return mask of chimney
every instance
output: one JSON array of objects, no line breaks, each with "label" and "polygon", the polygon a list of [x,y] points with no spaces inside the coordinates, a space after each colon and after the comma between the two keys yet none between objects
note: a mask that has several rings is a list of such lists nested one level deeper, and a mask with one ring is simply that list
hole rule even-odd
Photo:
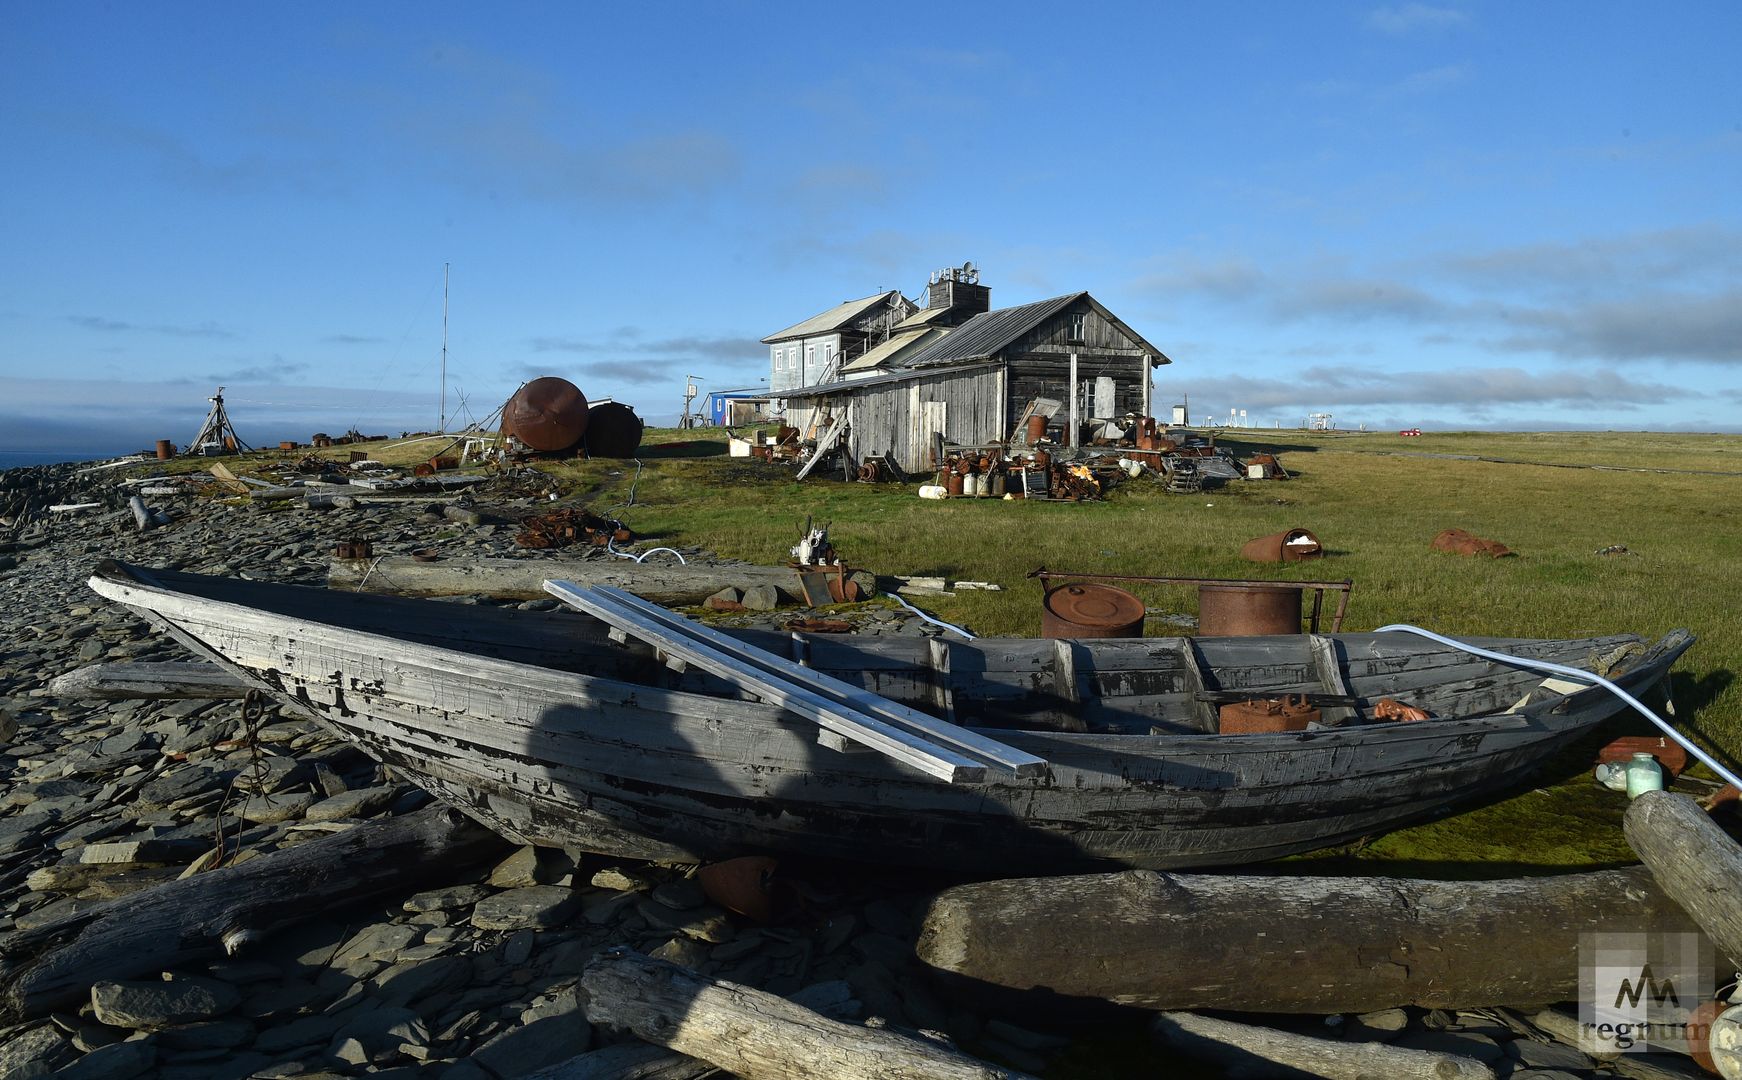
[{"label": "chimney", "polygon": [[949,323],[958,325],[975,315],[990,310],[989,288],[979,284],[979,271],[969,262],[959,267],[946,268],[932,272],[928,294],[927,310],[950,309]]}]

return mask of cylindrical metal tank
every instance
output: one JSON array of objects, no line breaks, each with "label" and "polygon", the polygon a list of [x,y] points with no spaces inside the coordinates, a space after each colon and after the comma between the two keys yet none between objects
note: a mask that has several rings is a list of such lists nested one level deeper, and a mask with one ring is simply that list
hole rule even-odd
[{"label": "cylindrical metal tank", "polygon": [[174,456],[175,450],[173,442],[169,440],[157,440],[156,445],[156,457],[160,460],[166,460],[170,459]]},{"label": "cylindrical metal tank", "polygon": [[1199,586],[1199,635],[1207,637],[1301,634],[1302,600],[1303,587],[1296,585],[1206,585]]},{"label": "cylindrical metal tank", "polygon": [[1250,540],[1241,547],[1242,558],[1257,562],[1289,562],[1321,557],[1325,553],[1316,536],[1308,530],[1297,528]]},{"label": "cylindrical metal tank", "polygon": [[542,377],[524,384],[503,407],[503,430],[535,451],[556,452],[570,449],[578,444],[587,431],[589,420],[588,402],[580,390],[567,380],[559,377]]},{"label": "cylindrical metal tank", "polygon": [[1046,638],[1109,638],[1142,637],[1145,605],[1138,597],[1123,589],[1099,583],[1084,582],[1064,585],[1047,590],[1043,598],[1042,636]]},{"label": "cylindrical metal tank", "polygon": [[634,456],[642,439],[643,423],[630,406],[616,402],[605,402],[591,407],[588,411],[585,439],[586,452],[589,457],[629,458]]}]

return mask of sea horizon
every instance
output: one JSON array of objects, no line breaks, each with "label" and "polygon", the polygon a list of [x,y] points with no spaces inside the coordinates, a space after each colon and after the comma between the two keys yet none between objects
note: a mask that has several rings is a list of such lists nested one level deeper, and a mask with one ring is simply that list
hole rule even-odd
[{"label": "sea horizon", "polygon": [[112,460],[137,451],[133,450],[0,450],[0,471],[29,466],[37,466],[70,462],[103,461]]}]

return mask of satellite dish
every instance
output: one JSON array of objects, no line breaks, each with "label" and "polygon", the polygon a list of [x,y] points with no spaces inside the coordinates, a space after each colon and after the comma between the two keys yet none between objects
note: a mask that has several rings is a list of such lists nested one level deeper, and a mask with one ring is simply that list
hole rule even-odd
[{"label": "satellite dish", "polygon": [[965,262],[963,265],[963,270],[972,273],[975,269],[974,265],[970,262]]}]

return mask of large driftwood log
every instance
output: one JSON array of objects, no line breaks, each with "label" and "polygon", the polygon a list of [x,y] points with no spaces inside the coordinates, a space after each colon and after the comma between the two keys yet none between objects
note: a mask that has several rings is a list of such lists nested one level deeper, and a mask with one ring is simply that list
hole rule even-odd
[{"label": "large driftwood log", "polygon": [[1079,877],[999,881],[953,887],[931,901],[917,947],[918,957],[959,988],[1018,1005],[1055,1007],[1098,1000],[1151,1009],[1205,1009],[1289,1013],[1361,1012],[1401,1005],[1453,1008],[1480,1005],[1537,1005],[1575,998],[1578,987],[1578,942],[1583,933],[1632,929],[1685,930],[1693,925],[1640,868],[1541,878],[1461,883],[1374,878],[1177,875],[1145,871]]},{"label": "large driftwood log", "polygon": [[1689,796],[1664,791],[1642,793],[1625,814],[1624,829],[1628,843],[1645,864],[1661,889],[1692,916],[1723,956],[1742,963],[1742,848]]},{"label": "large driftwood log", "polygon": [[157,886],[39,928],[0,939],[0,1024],[70,1006],[88,993],[93,982],[155,975],[187,961],[236,949],[251,938],[328,913],[344,905],[378,895],[410,891],[430,878],[451,875],[455,867],[501,855],[508,843],[455,812],[437,805],[407,816],[375,820],[328,837],[265,854],[241,864]]},{"label": "large driftwood log", "polygon": [[547,579],[564,579],[588,586],[611,585],[654,602],[669,605],[694,605],[722,589],[771,585],[789,602],[799,601],[799,582],[793,569],[746,564],[729,566],[679,565],[663,554],[641,565],[630,560],[590,561],[556,559],[458,559],[425,563],[410,557],[390,556],[368,560],[334,560],[330,565],[328,583],[331,588],[415,596],[436,596],[478,594],[503,599],[545,599],[542,582]]},{"label": "large driftwood log", "polygon": [[1189,1013],[1167,1012],[1154,1019],[1150,1033],[1160,1043],[1221,1066],[1225,1075],[1271,1076],[1280,1069],[1333,1080],[1365,1080],[1382,1076],[1388,1080],[1495,1080],[1494,1070],[1474,1059],[1452,1054],[1391,1047],[1379,1042],[1344,1043]]},{"label": "large driftwood log", "polygon": [[681,967],[624,950],[600,955],[586,966],[581,983],[587,994],[587,1016],[593,1022],[631,1030],[639,1037],[709,1062],[745,1080],[807,1080],[812,1077],[829,1077],[833,1080],[1017,1080],[1024,1075],[968,1057],[946,1047],[888,1031],[838,1022],[775,995],[735,984],[715,981]]},{"label": "large driftwood log", "polygon": [[49,691],[54,696],[78,700],[179,699],[230,699],[244,697],[251,687],[228,671],[208,662],[161,662],[157,663],[102,663],[85,666],[63,674],[51,681]]}]

